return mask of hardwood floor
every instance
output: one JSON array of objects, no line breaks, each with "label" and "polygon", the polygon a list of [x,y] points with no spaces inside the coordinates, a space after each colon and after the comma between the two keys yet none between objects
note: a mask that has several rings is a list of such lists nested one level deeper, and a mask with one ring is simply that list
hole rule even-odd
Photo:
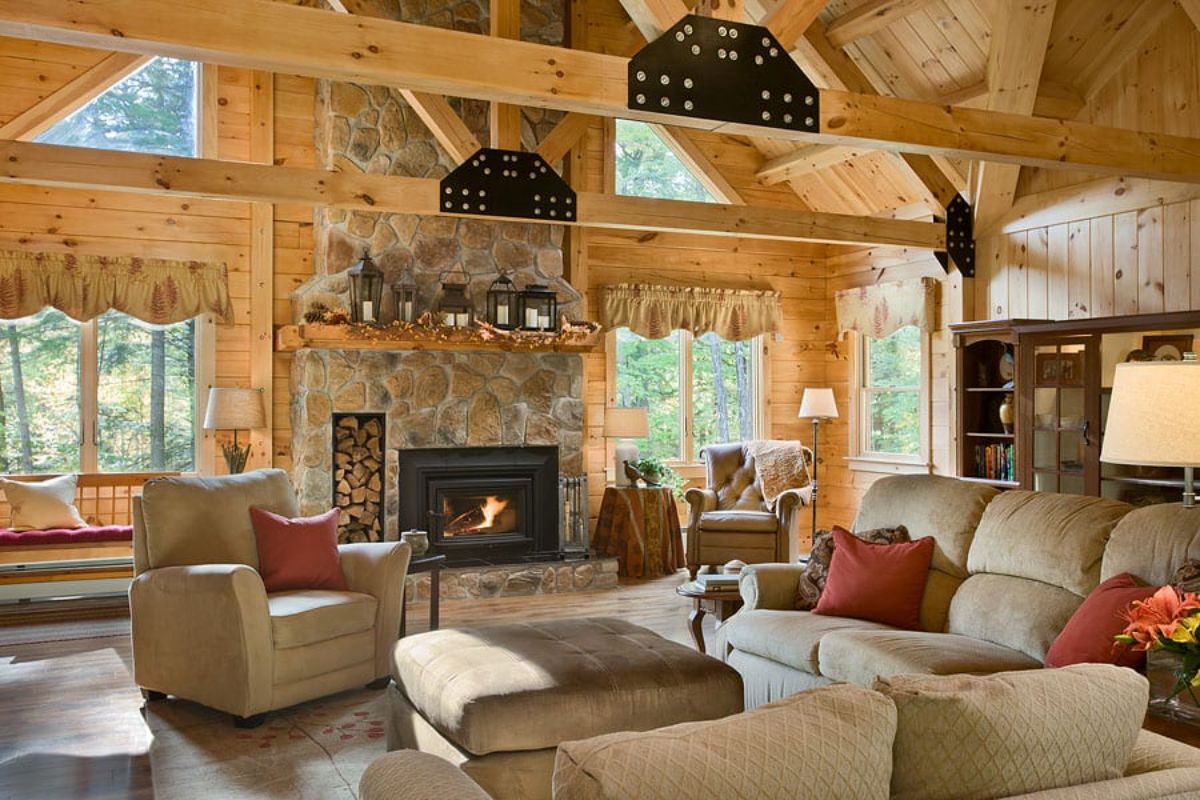
[{"label": "hardwood floor", "polygon": [[[31,798],[168,799],[209,795],[195,789],[204,785],[202,762],[219,761],[239,771],[276,768],[280,753],[253,739],[239,738],[227,720],[181,700],[153,704],[150,718],[143,718],[141,695],[132,683],[128,618],[120,615],[119,603],[81,603],[66,617],[45,607],[9,608],[0,612],[0,787],[0,800]],[[684,573],[647,581],[626,581],[616,590],[442,603],[442,627],[473,625],[535,619],[614,616],[645,626],[664,636],[692,646],[687,624],[690,602],[673,591],[687,577]],[[188,769],[160,767],[166,759],[153,757],[152,747],[192,750]],[[357,784],[357,762],[322,764],[320,756],[312,767],[339,770],[352,786]],[[426,608],[417,606],[409,621],[414,633],[427,628]],[[262,793],[257,786],[239,797],[300,797],[300,792]],[[214,747],[199,736],[204,727],[221,740],[221,747]],[[356,703],[382,693],[345,693]],[[712,638],[712,618],[705,620],[707,635]],[[383,742],[372,742],[369,746],[383,753]]]}]

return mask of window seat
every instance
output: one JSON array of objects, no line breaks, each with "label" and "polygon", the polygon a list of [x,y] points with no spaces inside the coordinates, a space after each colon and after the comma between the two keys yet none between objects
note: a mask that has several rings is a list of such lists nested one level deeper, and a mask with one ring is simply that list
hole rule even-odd
[{"label": "window seat", "polygon": [[97,525],[71,529],[29,530],[18,531],[0,528],[0,548],[15,546],[78,545],[89,544],[132,543],[132,525]]}]

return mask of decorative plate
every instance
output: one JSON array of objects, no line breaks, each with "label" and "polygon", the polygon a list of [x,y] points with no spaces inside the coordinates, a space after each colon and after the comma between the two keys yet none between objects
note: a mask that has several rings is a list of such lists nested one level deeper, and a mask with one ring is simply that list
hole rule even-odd
[{"label": "decorative plate", "polygon": [[1159,361],[1182,361],[1182,354],[1177,346],[1169,344],[1162,344],[1154,352],[1154,360]]},{"label": "decorative plate", "polygon": [[1010,381],[1014,378],[1015,372],[1015,365],[1013,353],[1006,350],[999,360],[998,367],[999,376],[1005,381]]}]

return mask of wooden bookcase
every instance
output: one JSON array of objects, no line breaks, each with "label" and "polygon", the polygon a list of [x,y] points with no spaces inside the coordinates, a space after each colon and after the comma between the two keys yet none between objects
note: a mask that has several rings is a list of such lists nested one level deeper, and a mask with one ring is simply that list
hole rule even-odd
[{"label": "wooden bookcase", "polygon": [[[963,323],[950,326],[956,353],[956,429],[958,440],[957,476],[1002,488],[1015,488],[1110,497],[1141,505],[1179,500],[1183,470],[1110,464],[1100,462],[1113,370],[1151,336],[1194,335],[1193,350],[1200,350],[1200,312],[1190,311],[1062,321],[1018,319]],[[1013,470],[1011,476],[988,475],[980,447],[1011,447]],[[1005,431],[998,411],[1005,396],[1012,395],[1012,429]],[[1000,366],[1008,358],[1011,366]]]}]

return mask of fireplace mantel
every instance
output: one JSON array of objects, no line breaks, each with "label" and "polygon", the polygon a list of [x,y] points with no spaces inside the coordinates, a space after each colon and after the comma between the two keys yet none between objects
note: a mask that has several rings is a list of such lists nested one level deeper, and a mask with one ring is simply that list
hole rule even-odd
[{"label": "fireplace mantel", "polygon": [[546,352],[585,353],[595,351],[602,341],[603,333],[598,331],[568,340],[546,334],[515,332],[499,339],[482,340],[459,329],[441,328],[436,330],[436,337],[429,331],[409,332],[384,327],[374,335],[369,331],[364,333],[358,326],[305,323],[298,325],[279,325],[276,330],[276,352],[293,352],[302,348],[332,350],[377,350],[400,351],[413,350],[475,352]]}]

